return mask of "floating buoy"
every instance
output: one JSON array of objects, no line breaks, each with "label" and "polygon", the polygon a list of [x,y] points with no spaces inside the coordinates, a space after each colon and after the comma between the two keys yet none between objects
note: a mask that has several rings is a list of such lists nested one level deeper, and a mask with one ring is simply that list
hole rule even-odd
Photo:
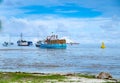
[{"label": "floating buoy", "polygon": [[101,47],[103,49],[107,47],[105,45],[103,41]]}]

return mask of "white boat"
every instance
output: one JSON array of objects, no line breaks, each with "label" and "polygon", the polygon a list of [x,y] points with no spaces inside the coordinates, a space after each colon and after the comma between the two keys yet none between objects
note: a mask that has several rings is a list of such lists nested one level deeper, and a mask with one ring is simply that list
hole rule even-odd
[{"label": "white boat", "polygon": [[33,45],[32,41],[29,41],[23,40],[22,36],[22,32],[20,36],[21,36],[21,39],[17,41],[18,46],[28,46]]}]

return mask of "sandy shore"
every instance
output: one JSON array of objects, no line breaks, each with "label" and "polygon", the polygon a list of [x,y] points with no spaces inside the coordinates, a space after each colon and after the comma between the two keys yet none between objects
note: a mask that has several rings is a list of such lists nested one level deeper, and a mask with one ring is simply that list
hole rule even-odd
[{"label": "sandy shore", "polygon": [[[67,82],[68,83],[70,82],[75,83],[101,83],[112,82],[116,83],[116,81],[110,80],[101,79],[89,78],[82,77],[74,76],[67,76],[68,79],[65,80],[65,83]],[[61,83],[61,82],[60,81],[60,83]],[[64,83],[64,82],[63,81],[63,83]]]},{"label": "sandy shore", "polygon": [[[92,77],[87,77],[87,75],[85,76],[81,76],[81,73],[79,77],[79,74],[59,74],[64,76],[67,78],[65,79],[61,82],[60,82],[56,80],[49,80],[48,83],[50,82],[61,83],[109,83],[107,82],[112,83],[119,83],[118,80],[114,79],[115,80],[103,79],[99,79]],[[83,75],[84,75],[84,74],[83,73]],[[89,75],[88,74],[88,76],[89,76]],[[90,74],[90,76],[91,76],[91,75]]]}]

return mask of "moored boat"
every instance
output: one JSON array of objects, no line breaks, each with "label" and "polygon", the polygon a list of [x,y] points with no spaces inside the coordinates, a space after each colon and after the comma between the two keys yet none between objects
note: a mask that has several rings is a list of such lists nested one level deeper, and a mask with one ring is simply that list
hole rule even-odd
[{"label": "moored boat", "polygon": [[32,45],[32,42],[31,41],[19,40],[17,42],[18,46],[28,46]]},{"label": "moored boat", "polygon": [[40,45],[42,41],[37,41],[35,45],[36,47],[40,47]]},{"label": "moored boat", "polygon": [[64,39],[58,39],[58,35],[50,35],[52,36],[48,36],[44,41],[40,43],[40,48],[59,48],[63,49],[67,47],[66,42],[66,40]]},{"label": "moored boat", "polygon": [[17,41],[18,46],[29,46],[33,45],[32,41],[27,41],[22,39],[22,32],[21,34],[21,39]]},{"label": "moored boat", "polygon": [[8,38],[9,40],[3,42],[2,45],[5,47],[15,45],[13,44],[15,43],[11,42],[11,38],[9,34]]},{"label": "moored boat", "polygon": [[6,47],[7,46],[13,45],[15,43],[9,42],[4,42],[2,45]]}]

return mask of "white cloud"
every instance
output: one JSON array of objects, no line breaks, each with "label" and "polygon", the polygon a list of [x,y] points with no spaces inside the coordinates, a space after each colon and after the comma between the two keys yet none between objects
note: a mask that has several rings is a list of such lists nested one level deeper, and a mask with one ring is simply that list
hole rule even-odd
[{"label": "white cloud", "polygon": [[[44,20],[44,18],[40,19],[33,19],[35,20],[28,18],[11,18],[9,19],[5,18],[1,18],[2,20],[3,26],[1,34],[3,33],[5,34],[9,34],[13,36],[19,35],[22,32],[24,36],[33,36],[37,37],[38,35],[42,38],[44,38],[49,35],[53,32],[56,34],[58,34],[60,38],[63,37],[67,37],[67,39],[69,39],[75,42],[86,43],[84,42],[88,43],[97,42],[97,43],[103,41],[116,43],[116,42],[120,43],[120,35],[119,37],[120,31],[120,20],[114,19],[113,21],[113,18],[88,18],[84,19],[76,18],[60,18],[52,17],[47,19],[47,17],[46,16]],[[114,26],[116,29],[109,31],[109,28],[112,28]],[[104,28],[102,27],[100,26],[104,26]],[[110,26],[111,25],[113,26]]]}]

